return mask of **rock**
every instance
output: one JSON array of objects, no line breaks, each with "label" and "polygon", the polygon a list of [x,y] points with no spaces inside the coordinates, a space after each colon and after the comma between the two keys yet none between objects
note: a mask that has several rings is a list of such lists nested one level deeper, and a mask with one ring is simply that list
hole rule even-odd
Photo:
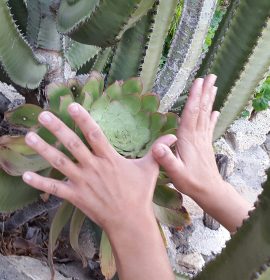
[{"label": "rock", "polygon": [[193,219],[194,230],[189,238],[190,249],[194,252],[196,252],[207,256],[211,256],[213,253],[216,254],[220,252],[223,246],[224,248],[226,241],[230,239],[230,234],[224,227],[220,226],[219,230],[215,231],[212,230],[208,228],[204,227],[202,219]]},{"label": "rock", "polygon": [[70,262],[72,263],[62,264],[55,264],[55,266],[60,273],[66,277],[69,277],[66,279],[79,280],[94,280],[94,279],[90,277],[90,269],[88,268],[83,268],[82,263],[80,262]]},{"label": "rock", "polygon": [[[234,176],[236,175],[240,177],[244,181],[246,185],[255,190],[261,191],[261,184],[266,178],[265,170],[269,167],[270,163],[268,155],[262,147],[257,146],[241,152],[238,152],[235,158],[235,167]],[[237,182],[233,182],[231,178],[228,179],[230,183],[237,187]]]},{"label": "rock", "polygon": [[14,268],[13,264],[10,263],[7,259],[7,258],[1,255],[0,256],[0,270],[1,280],[31,280],[31,278],[24,274]]},{"label": "rock", "polygon": [[[0,82],[0,93],[2,93],[6,99],[5,100],[9,102],[7,108],[9,110],[11,110],[17,107],[25,102],[25,101],[24,97],[19,94],[14,87],[8,85]],[[1,98],[0,100],[1,102]]]},{"label": "rock", "polygon": [[248,186],[246,182],[238,175],[237,174],[233,174],[228,180],[229,183],[234,186],[236,190],[240,193],[242,197],[251,203],[253,203],[257,200],[258,194],[261,192],[257,190]]},{"label": "rock", "polygon": [[227,168],[226,173],[227,173],[226,176],[228,176],[233,173],[234,169],[235,157],[235,151],[233,150],[231,145],[223,138],[223,137],[214,142],[214,150],[216,154],[226,155],[228,158]]},{"label": "rock", "polygon": [[268,154],[269,157],[270,155],[270,135],[269,133],[266,137],[266,139],[263,145],[263,147]]},{"label": "rock", "polygon": [[228,130],[225,138],[231,143],[236,150],[243,151],[255,146],[261,145],[266,141],[266,136],[270,130],[270,109],[257,113],[255,117],[251,120],[245,119],[242,118],[234,122]]},{"label": "rock", "polygon": [[202,270],[202,269],[205,264],[204,257],[203,259],[202,255],[196,252],[185,255],[186,254],[179,254],[178,253],[176,263],[182,268],[177,272],[182,272],[191,274],[195,274]]},{"label": "rock", "polygon": [[203,215],[203,211],[201,207],[191,198],[186,195],[182,194],[183,198],[183,205],[188,211],[192,219],[198,217],[202,217]]},{"label": "rock", "polygon": [[210,229],[213,230],[218,230],[220,227],[220,223],[218,222],[213,218],[205,212],[204,211],[203,221],[204,225]]},{"label": "rock", "polygon": [[[16,280],[14,279],[23,280],[46,280],[50,279],[50,270],[46,263],[39,261],[39,260],[28,257],[15,256],[11,256],[5,257],[0,255],[0,270],[1,280]],[[72,278],[67,278],[62,275],[57,271],[55,275],[55,280],[72,280]]]},{"label": "rock", "polygon": [[81,232],[79,238],[79,244],[81,249],[84,254],[88,259],[92,259],[95,254],[97,250],[95,247],[94,241],[93,240],[92,233],[86,230],[85,227],[84,227]]},{"label": "rock", "polygon": [[1,115],[5,114],[3,113],[7,111],[9,107],[8,107],[11,101],[7,98],[0,92],[0,115]]}]

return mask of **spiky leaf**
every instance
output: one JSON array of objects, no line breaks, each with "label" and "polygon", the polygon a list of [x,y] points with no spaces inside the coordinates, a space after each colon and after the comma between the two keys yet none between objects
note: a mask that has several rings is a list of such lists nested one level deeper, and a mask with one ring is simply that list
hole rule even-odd
[{"label": "spiky leaf", "polygon": [[77,70],[79,69],[94,57],[97,55],[100,50],[100,49],[94,46],[82,44],[77,42],[73,42],[69,49],[65,52],[65,56],[70,65],[73,70]]},{"label": "spiky leaf", "polygon": [[38,87],[43,78],[47,71],[47,67],[44,65],[38,62],[34,55],[32,50],[23,38],[19,32],[13,20],[8,7],[7,6],[7,0],[2,0],[4,1],[0,1],[0,42],[1,40],[0,49],[0,62],[2,66],[7,73],[11,80],[16,84],[23,87],[33,89]]},{"label": "spiky leaf", "polygon": [[140,74],[144,85],[144,93],[152,90],[156,77],[159,68],[160,62],[162,55],[164,43],[176,8],[179,0],[160,0],[156,10],[156,14],[153,18],[154,24],[153,22],[152,30],[148,44],[146,52],[142,66],[142,70]]},{"label": "spiky leaf", "polygon": [[[62,1],[59,9],[58,20],[59,31],[69,35],[73,39],[81,43],[105,47],[110,46],[116,42],[123,32],[136,22],[142,15],[144,15],[151,6],[148,1],[134,0],[127,1],[123,0],[109,1],[105,1],[93,0],[95,1],[82,0],[71,2],[67,0]],[[140,2],[145,2],[145,6],[140,6]]]},{"label": "spiky leaf", "polygon": [[138,76],[140,66],[142,61],[145,54],[145,47],[147,44],[151,26],[152,25],[151,20],[153,17],[152,13],[145,16],[133,27],[125,32],[121,40],[118,44],[114,55],[109,74],[108,83],[110,84],[118,80],[124,80],[134,76]]}]

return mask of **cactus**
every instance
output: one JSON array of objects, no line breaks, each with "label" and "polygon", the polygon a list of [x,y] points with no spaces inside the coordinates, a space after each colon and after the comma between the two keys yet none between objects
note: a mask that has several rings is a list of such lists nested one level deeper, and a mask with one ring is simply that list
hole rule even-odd
[{"label": "cactus", "polygon": [[166,64],[158,76],[153,90],[162,97],[161,101],[160,112],[166,112],[171,108],[185,88],[186,82],[196,65],[201,54],[205,36],[210,25],[211,20],[216,3],[215,0],[206,0],[202,1],[185,1],[184,4],[181,20],[170,50]]},{"label": "cactus", "polygon": [[[56,145],[56,138],[45,129],[38,125],[37,116],[43,109],[43,100],[46,106],[82,137],[66,111],[68,105],[74,101],[80,103],[92,114],[118,152],[127,157],[134,158],[143,156],[156,138],[164,133],[173,133],[176,126],[176,116],[169,112],[176,101],[184,103],[187,96],[181,95],[195,75],[202,76],[211,72],[218,75],[217,84],[219,88],[215,108],[222,111],[215,133],[215,139],[224,133],[226,129],[238,115],[251,97],[256,86],[269,73],[270,55],[268,48],[270,40],[270,0],[232,0],[221,22],[208,52],[204,55],[203,50],[204,39],[210,24],[217,0],[185,0],[182,15],[164,68],[160,69],[160,61],[165,38],[178,0],[118,0],[114,1],[60,0],[0,0],[0,82],[12,85],[29,100],[39,99],[41,107],[28,103],[5,115],[5,121],[12,127],[20,130],[20,135],[7,135],[0,137],[0,210],[9,212],[22,208],[39,199],[41,193],[24,184],[20,177],[27,168],[53,178],[64,179],[62,175],[24,144],[24,134],[30,130],[34,130],[50,144]],[[210,263],[196,279],[233,279],[233,262],[242,266],[241,260],[244,256],[249,265],[247,270],[242,269],[236,270],[242,280],[246,276],[261,279],[269,278],[269,271],[267,267],[269,243],[263,235],[269,232],[265,218],[265,211],[269,211],[269,193],[266,186],[257,208],[250,218],[236,234],[216,261]],[[157,220],[170,226],[180,226],[190,222],[188,214],[182,206],[182,195],[167,187],[168,179],[164,173],[160,172],[153,203]],[[86,217],[69,203],[63,202],[56,215],[51,228],[49,247],[50,265],[53,273],[52,257],[56,241],[64,225],[70,220],[70,243],[85,265],[86,261],[79,247],[78,236]],[[101,258],[103,273],[111,278],[114,273],[113,258],[105,237],[97,227],[92,225],[97,232],[97,244],[106,249]],[[111,117],[104,113],[104,108],[109,108],[113,117],[116,106],[122,114],[110,127],[105,123]],[[250,233],[254,231],[261,243],[255,248],[251,246]],[[78,76],[74,78],[71,73],[66,79],[63,71],[70,67]],[[243,244],[250,250],[250,254],[240,255]],[[105,73],[105,77],[95,74],[89,77],[89,73],[94,70]],[[62,60],[60,69],[56,69],[53,64],[58,59]],[[50,84],[54,74],[56,79],[63,83]],[[257,249],[262,249],[261,257],[255,258]],[[135,124],[139,124],[139,133],[134,133]],[[177,279],[187,279],[186,275],[176,275]],[[71,157],[66,149],[61,146],[57,147]],[[117,133],[128,137],[116,138]],[[161,99],[160,105],[158,98],[152,91],[156,92]],[[256,229],[256,225],[260,227],[262,235]],[[140,76],[143,86],[140,81],[134,76]],[[44,59],[41,53],[46,54]],[[106,88],[103,94],[104,83]]]},{"label": "cactus", "polygon": [[260,270],[266,266],[270,259],[270,225],[269,221],[270,213],[270,174],[268,171],[268,177],[267,181],[263,186],[263,191],[256,203],[256,209],[250,213],[250,218],[244,222],[243,226],[232,236],[231,240],[227,242],[226,247],[214,260],[207,264],[203,271],[196,276],[193,280],[205,280],[246,279],[256,279],[256,275],[260,275]]},{"label": "cactus", "polygon": [[[220,110],[221,114],[215,132],[214,140],[218,138],[225,132],[227,128],[243,110],[246,105],[253,95],[254,90],[261,80],[263,80],[269,69],[270,61],[270,55],[268,50],[270,37],[270,2],[266,0],[255,1],[247,0],[243,1],[231,1],[232,8],[227,12],[235,15],[226,16],[223,20],[220,27],[220,31],[214,40],[214,44],[207,55],[200,71],[203,74],[212,72],[218,76],[217,85],[219,89],[215,103],[215,109]],[[248,17],[250,19],[248,25],[245,24]]]}]

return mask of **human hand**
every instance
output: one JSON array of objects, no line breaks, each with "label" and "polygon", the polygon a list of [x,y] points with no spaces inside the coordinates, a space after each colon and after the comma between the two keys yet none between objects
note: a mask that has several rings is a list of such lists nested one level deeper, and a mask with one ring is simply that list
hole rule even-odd
[{"label": "human hand", "polygon": [[217,111],[212,112],[212,109],[216,94],[218,88],[214,86],[216,80],[216,76],[211,74],[204,79],[200,78],[196,79],[192,87],[186,104],[182,114],[177,134],[177,140],[175,148],[175,154],[167,147],[157,142],[153,147],[153,154],[158,163],[164,167],[176,188],[183,193],[191,197],[195,197],[208,189],[215,188],[222,180],[218,170],[212,145],[213,132],[219,115]]},{"label": "human hand", "polygon": [[219,115],[217,111],[211,112],[216,95],[217,89],[214,85],[217,76],[210,74],[205,79],[197,78],[192,87],[182,115],[177,133],[177,139],[175,150],[175,154],[167,147],[161,143],[156,143],[153,147],[153,154],[158,163],[164,167],[176,188],[180,191],[194,199],[205,211],[217,220],[233,233],[237,227],[241,226],[243,220],[248,216],[248,211],[253,207],[240,196],[232,186],[223,180],[218,170],[212,145],[213,132]]},{"label": "human hand", "polygon": [[[141,217],[149,216],[153,215],[152,206],[152,198],[159,170],[158,166],[150,151],[144,158],[133,160],[124,158],[115,151],[108,141],[100,128],[90,116],[88,112],[78,104],[71,104],[68,109],[70,114],[83,133],[92,150],[91,152],[83,143],[80,138],[61,121],[50,112],[44,112],[40,114],[39,119],[40,123],[56,136],[61,143],[68,149],[78,162],[77,164],[73,162],[61,152],[48,144],[36,134],[32,132],[28,133],[26,137],[26,143],[48,161],[53,167],[57,169],[69,179],[66,181],[60,181],[44,177],[32,172],[26,172],[23,176],[24,181],[35,188],[50,194],[58,196],[69,201],[81,210],[95,222],[107,231],[121,225]],[[176,137],[172,135],[168,135],[159,139],[158,142],[168,147],[176,141]]]}]

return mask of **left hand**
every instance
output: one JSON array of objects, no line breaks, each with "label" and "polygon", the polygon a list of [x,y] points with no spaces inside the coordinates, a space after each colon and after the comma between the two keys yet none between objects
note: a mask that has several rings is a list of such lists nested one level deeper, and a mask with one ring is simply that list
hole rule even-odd
[{"label": "left hand", "polygon": [[[26,172],[23,176],[24,181],[33,187],[50,194],[58,196],[69,201],[81,210],[95,222],[107,231],[120,225],[122,226],[125,221],[129,223],[144,216],[154,217],[152,206],[152,199],[159,170],[158,165],[153,158],[151,151],[144,158],[132,160],[124,158],[115,151],[108,141],[100,128],[90,116],[88,112],[78,104],[74,103],[69,106],[68,111],[75,122],[81,130],[92,149],[92,152],[85,146],[79,137],[60,120],[50,112],[44,112],[40,114],[39,119],[40,123],[56,136],[77,160],[77,164],[73,162],[61,152],[48,144],[35,133],[33,132],[28,133],[26,137],[26,143],[37,152],[55,168],[67,177],[67,181],[60,181],[53,179],[44,177],[32,172]],[[176,141],[176,137],[172,135],[167,135],[160,138],[156,143],[161,143],[167,146],[171,145]]]}]

